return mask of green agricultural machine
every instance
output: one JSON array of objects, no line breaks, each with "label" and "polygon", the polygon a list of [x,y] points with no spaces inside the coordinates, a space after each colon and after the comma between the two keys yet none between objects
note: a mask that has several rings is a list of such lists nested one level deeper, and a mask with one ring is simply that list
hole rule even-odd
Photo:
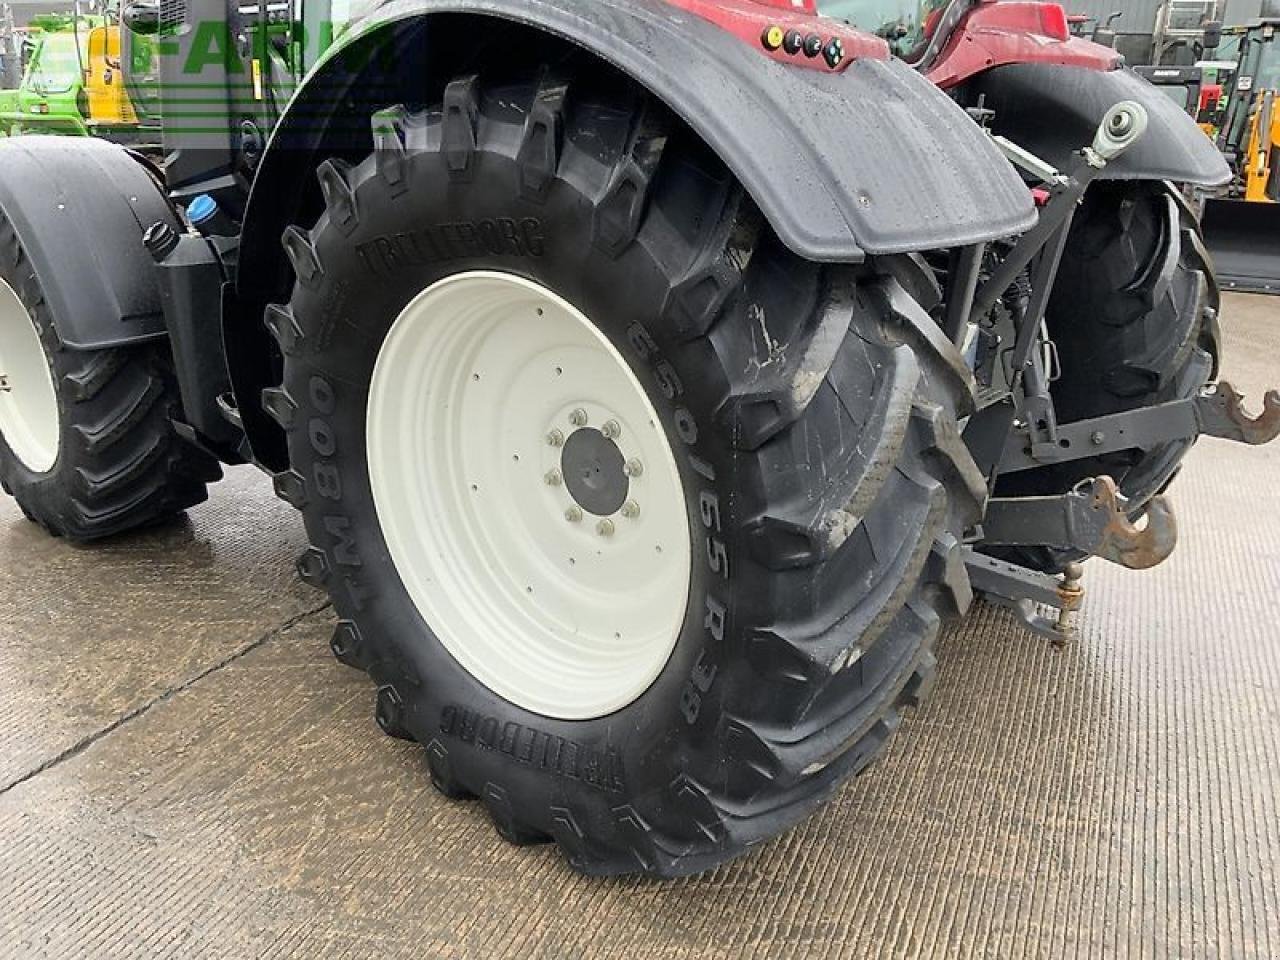
[{"label": "green agricultural machine", "polygon": [[0,90],[0,135],[50,134],[72,136],[97,136],[133,146],[160,146],[159,119],[152,115],[158,95],[156,54],[152,40],[121,29],[118,23],[102,15],[42,15],[31,20],[17,54],[20,58],[21,70],[8,69],[20,79],[14,88]]},{"label": "green agricultural machine", "polygon": [[164,169],[98,138],[21,137],[0,142],[0,481],[33,523],[73,542],[95,541],[161,522],[202,501],[224,464],[256,463],[304,520],[310,542],[296,569],[333,599],[335,657],[372,677],[371,713],[384,733],[421,743],[427,776],[443,795],[482,802],[501,836],[514,843],[556,842],[578,871],[680,876],[717,866],[794,826],[876,756],[935,680],[934,638],[982,593],[1055,642],[1071,635],[1085,558],[1142,569],[1163,561],[1177,542],[1165,489],[1199,435],[1263,444],[1280,434],[1280,392],[1254,417],[1220,374],[1220,295],[1185,188],[1226,184],[1229,168],[1186,111],[1128,70],[1114,50],[1073,36],[1056,3],[968,0],[372,0],[355,16],[331,0],[133,0],[121,21],[159,50]]}]

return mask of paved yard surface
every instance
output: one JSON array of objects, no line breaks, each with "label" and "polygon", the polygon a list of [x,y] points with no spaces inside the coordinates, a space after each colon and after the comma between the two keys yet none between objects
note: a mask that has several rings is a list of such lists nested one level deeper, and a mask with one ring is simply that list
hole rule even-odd
[{"label": "paved yard surface", "polygon": [[[235,471],[186,522],[86,551],[44,538],[3,498],[0,511],[0,957],[569,957],[1280,957],[1280,444],[1260,452],[1206,440],[1174,489],[1184,542],[1169,564],[1145,575],[1091,564],[1081,640],[1060,652],[1018,631],[1002,612],[980,606],[941,642],[942,678],[927,706],[907,721],[887,757],[808,824],[749,858],[705,877],[673,884],[579,879],[550,848],[514,849],[499,841],[477,805],[447,802],[429,787],[418,748],[383,737],[372,722],[373,691],[363,677],[334,663],[325,647],[333,620],[321,597],[294,581],[291,562],[304,544],[299,523],[252,470]],[[1228,302],[1229,374],[1255,400],[1280,377],[1280,300],[1236,297]]]}]

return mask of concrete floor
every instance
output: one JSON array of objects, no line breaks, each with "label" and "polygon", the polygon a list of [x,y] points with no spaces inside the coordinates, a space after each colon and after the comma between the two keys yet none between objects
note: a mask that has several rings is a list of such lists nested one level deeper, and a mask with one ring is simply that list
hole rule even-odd
[{"label": "concrete floor", "polygon": [[[1092,563],[1081,640],[1061,652],[1018,631],[1001,611],[982,606],[941,641],[942,678],[927,706],[908,721],[886,757],[807,824],[747,859],[704,877],[674,884],[579,879],[550,848],[514,849],[499,841],[477,804],[447,802],[429,787],[418,748],[383,737],[372,723],[373,692],[364,677],[333,662],[325,646],[333,621],[319,596],[295,582],[291,561],[304,545],[299,522],[253,471],[236,470],[186,522],[86,551],[46,539],[4,498],[0,509],[0,957],[813,957],[1280,957],[1280,443],[1259,451],[1206,440],[1174,489],[1184,540],[1171,562],[1145,575]],[[1280,378],[1280,300],[1234,297],[1227,304],[1228,373],[1255,401]]]}]

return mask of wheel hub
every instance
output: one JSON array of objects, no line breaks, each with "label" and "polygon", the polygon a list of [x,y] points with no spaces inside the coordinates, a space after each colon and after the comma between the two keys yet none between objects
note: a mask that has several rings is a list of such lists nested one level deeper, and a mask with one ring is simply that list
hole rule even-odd
[{"label": "wheel hub", "polygon": [[688,516],[676,461],[651,402],[625,360],[592,322],[568,302],[530,280],[499,273],[475,272],[453,276],[427,289],[399,315],[380,350],[372,379],[367,417],[369,473],[380,525],[397,572],[415,606],[442,644],[465,669],[497,694],[526,709],[559,719],[578,720],[606,715],[637,699],[661,672],[673,649],[685,617],[692,564]]},{"label": "wheel hub", "polygon": [[600,517],[609,517],[621,511],[630,493],[630,481],[626,473],[626,459],[616,443],[595,428],[583,427],[572,434],[566,441],[561,458],[561,468],[568,493],[583,510]]}]

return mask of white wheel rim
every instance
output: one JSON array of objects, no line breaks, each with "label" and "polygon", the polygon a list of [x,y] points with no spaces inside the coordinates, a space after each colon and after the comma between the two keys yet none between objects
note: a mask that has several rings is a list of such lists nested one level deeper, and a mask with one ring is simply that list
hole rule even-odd
[{"label": "white wheel rim", "polygon": [[[692,561],[688,519],[677,465],[656,411],[622,356],[588,318],[562,298],[530,280],[495,272],[468,272],[442,280],[421,293],[396,319],[378,355],[370,389],[367,419],[367,461],[379,522],[394,564],[415,606],[451,655],[482,684],[519,707],[553,718],[578,721],[606,715],[631,703],[651,685],[668,661],[685,618]],[[624,504],[607,515],[620,490],[615,460],[611,443],[626,465]],[[584,448],[593,451],[593,488],[585,485]],[[586,510],[572,490],[592,503]]]},{"label": "white wheel rim", "polygon": [[54,380],[35,325],[26,308],[14,290],[4,280],[0,280],[0,434],[21,463],[34,473],[47,473],[56,463],[59,448],[60,420]]}]

